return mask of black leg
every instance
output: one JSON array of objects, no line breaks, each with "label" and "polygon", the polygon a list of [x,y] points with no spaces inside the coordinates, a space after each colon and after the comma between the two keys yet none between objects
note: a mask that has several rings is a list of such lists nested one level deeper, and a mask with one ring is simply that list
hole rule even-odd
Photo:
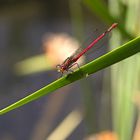
[{"label": "black leg", "polygon": [[65,59],[63,63],[61,64],[63,64],[68,60],[71,58],[69,57],[66,59]]},{"label": "black leg", "polygon": [[77,65],[77,66],[80,70],[80,67],[78,63],[76,63],[72,64],[69,68],[69,69],[75,65]]},{"label": "black leg", "polygon": [[78,69],[80,69],[80,67],[78,63],[74,63],[76,66],[77,64]]},{"label": "black leg", "polygon": [[60,72],[62,73],[58,73],[61,75],[58,75],[58,79],[62,77],[63,77],[64,73]]},{"label": "black leg", "polygon": [[74,71],[70,69],[67,70],[72,73],[74,72]]}]

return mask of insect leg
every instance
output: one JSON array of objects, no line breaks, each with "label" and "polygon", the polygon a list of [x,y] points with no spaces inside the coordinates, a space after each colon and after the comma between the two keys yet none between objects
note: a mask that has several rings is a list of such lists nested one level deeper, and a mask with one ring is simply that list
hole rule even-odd
[{"label": "insect leg", "polygon": [[77,65],[78,69],[80,69],[79,64],[77,63],[75,63],[69,66],[67,71],[69,71],[73,73],[74,71],[69,68],[73,67],[75,65]]},{"label": "insect leg", "polygon": [[71,58],[69,57],[66,59],[65,59],[63,63],[61,64],[63,64],[68,60]]},{"label": "insect leg", "polygon": [[80,68],[80,67],[78,63],[75,63],[71,65],[70,64],[69,68],[74,67],[72,66],[77,65],[77,68],[81,69]]}]

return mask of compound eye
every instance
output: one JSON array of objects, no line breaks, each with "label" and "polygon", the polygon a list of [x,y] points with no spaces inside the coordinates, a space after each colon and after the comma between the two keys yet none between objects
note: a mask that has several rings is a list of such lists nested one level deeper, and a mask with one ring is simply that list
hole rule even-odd
[{"label": "compound eye", "polygon": [[56,68],[59,69],[61,68],[61,65],[56,65]]},{"label": "compound eye", "polygon": [[61,72],[61,65],[57,65],[56,67],[58,72]]},{"label": "compound eye", "polygon": [[61,72],[60,68],[59,70],[58,68],[57,72]]},{"label": "compound eye", "polygon": [[59,68],[60,66],[61,65],[56,65],[56,68]]}]

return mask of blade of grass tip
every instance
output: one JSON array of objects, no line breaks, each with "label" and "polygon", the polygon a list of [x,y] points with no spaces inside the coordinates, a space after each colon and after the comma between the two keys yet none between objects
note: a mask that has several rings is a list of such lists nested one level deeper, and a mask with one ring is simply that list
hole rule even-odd
[{"label": "blade of grass tip", "polygon": [[87,76],[96,72],[107,67],[120,61],[137,53],[138,52],[140,52],[140,37],[138,37],[130,41],[116,49],[102,56],[87,64],[83,66],[78,70],[74,72],[73,73],[63,77],[59,79],[44,87],[28,96],[16,102],[1,110],[0,111],[0,115],[1,115],[12,110],[30,102],[37,99],[42,96],[50,94],[50,92],[55,91],[55,90],[60,88],[64,86],[74,82],[75,81],[79,80],[79,79],[87,77]]},{"label": "blade of grass tip", "polygon": [[47,60],[50,60],[44,55],[46,54],[39,54],[41,55],[37,55],[29,58],[17,63],[14,67],[14,71],[17,75],[22,76],[26,75],[33,74],[40,72],[49,70],[53,69],[53,68],[50,63],[51,62]]}]

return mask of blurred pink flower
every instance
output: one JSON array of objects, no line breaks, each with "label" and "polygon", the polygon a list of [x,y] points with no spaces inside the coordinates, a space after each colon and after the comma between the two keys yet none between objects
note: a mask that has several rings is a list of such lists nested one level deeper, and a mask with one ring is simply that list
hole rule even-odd
[{"label": "blurred pink flower", "polygon": [[[52,66],[53,67],[54,67],[58,64],[61,64],[65,59],[73,54],[80,46],[78,41],[69,35],[65,33],[50,33],[49,35],[45,35],[43,39],[43,47],[45,51],[47,59],[49,60]],[[85,57],[81,57],[81,59],[77,62],[80,64],[82,63],[84,59],[83,58]]]}]

